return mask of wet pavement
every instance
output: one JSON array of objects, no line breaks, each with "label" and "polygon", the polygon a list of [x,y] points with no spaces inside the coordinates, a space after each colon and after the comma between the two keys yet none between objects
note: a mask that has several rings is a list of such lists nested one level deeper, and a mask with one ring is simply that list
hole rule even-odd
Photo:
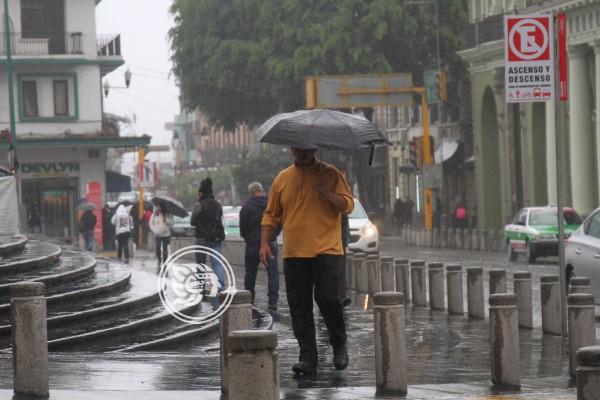
[{"label": "wet pavement", "polygon": [[[170,352],[102,353],[51,353],[50,358],[50,378],[54,399],[116,398],[165,398],[219,399],[219,341],[215,334],[200,338],[194,343]],[[488,321],[448,315],[444,312],[432,312],[425,308],[408,307],[407,312],[407,326],[409,398],[478,398],[499,394],[490,389]],[[279,337],[280,380],[283,399],[352,399],[373,398],[375,381],[374,367],[373,320],[368,297],[356,294],[347,312],[349,339],[350,366],[345,372],[334,371],[324,325],[320,317],[317,322],[320,363],[319,371],[315,380],[295,379],[290,366],[297,361],[298,349],[291,331],[291,323],[285,299],[285,286],[282,278],[279,311],[273,314],[274,322],[273,328]],[[574,389],[569,388],[567,347],[562,338],[542,334],[538,321],[534,330],[520,330],[522,376],[525,384],[520,393],[498,398],[552,398],[575,398]],[[528,270],[534,273],[534,287],[538,286],[539,276],[559,272],[553,259],[533,266],[523,263],[508,263],[504,254],[447,250],[435,250],[400,246],[392,240],[382,242],[382,252],[397,257],[419,258],[431,261],[459,262],[464,266],[482,266],[487,269],[501,267],[507,269],[507,278],[516,270]],[[0,354],[0,389],[10,389],[12,377],[11,354]],[[150,254],[140,252],[130,267],[156,273],[157,263]],[[266,307],[266,274],[262,269],[258,275],[256,305]],[[237,282],[242,284],[243,269],[235,268]],[[138,391],[139,395],[130,395],[112,391]],[[151,391],[162,391],[162,396],[152,397]],[[0,398],[6,398],[7,392],[0,391]]]}]

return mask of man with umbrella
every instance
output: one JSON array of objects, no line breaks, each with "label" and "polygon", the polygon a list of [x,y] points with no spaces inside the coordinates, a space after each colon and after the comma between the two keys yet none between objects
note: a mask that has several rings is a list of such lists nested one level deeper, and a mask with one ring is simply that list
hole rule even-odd
[{"label": "man with umbrella", "polygon": [[260,258],[263,264],[268,265],[273,253],[269,244],[272,233],[281,223],[285,237],[283,252],[285,281],[294,334],[299,344],[300,350],[299,362],[293,366],[294,373],[312,375],[316,370],[318,357],[313,309],[313,295],[327,326],[334,355],[333,359],[336,369],[341,370],[348,366],[348,357],[346,343],[346,330],[342,305],[338,296],[339,277],[342,258],[344,254],[340,229],[342,214],[349,214],[354,206],[353,198],[345,179],[335,167],[318,160],[315,156],[315,148],[291,147],[295,163],[279,173],[274,181],[262,222]]}]

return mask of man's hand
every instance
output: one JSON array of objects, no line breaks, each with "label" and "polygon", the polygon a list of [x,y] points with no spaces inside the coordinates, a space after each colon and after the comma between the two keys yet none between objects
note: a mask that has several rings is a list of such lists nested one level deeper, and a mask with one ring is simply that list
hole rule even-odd
[{"label": "man's hand", "polygon": [[319,193],[319,197],[322,199],[327,199],[330,193],[330,190],[328,186],[322,181],[321,181],[314,186],[315,190]]},{"label": "man's hand", "polygon": [[336,212],[340,213],[344,211],[346,207],[346,200],[342,196],[338,195],[332,191],[329,186],[322,181],[318,182],[314,187],[319,194],[320,199],[327,201]]},{"label": "man's hand", "polygon": [[265,245],[261,245],[261,247],[259,253],[260,262],[267,268],[271,259],[273,258],[273,253],[269,244]]}]

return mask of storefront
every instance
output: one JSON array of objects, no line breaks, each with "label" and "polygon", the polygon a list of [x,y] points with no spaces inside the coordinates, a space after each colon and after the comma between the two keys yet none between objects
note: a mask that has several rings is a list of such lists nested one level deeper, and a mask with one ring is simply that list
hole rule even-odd
[{"label": "storefront", "polygon": [[[106,200],[107,184],[106,161],[108,147],[126,150],[148,145],[150,137],[126,137],[102,138],[37,139],[20,141],[17,145],[17,153],[20,164],[19,175],[21,180],[23,212],[26,218],[25,232],[38,232],[51,237],[76,238],[78,234],[77,228],[79,215],[78,204],[85,200],[93,202],[98,205],[97,213],[98,225],[95,233],[100,243],[102,237],[101,208]],[[0,159],[5,156],[5,151],[0,149]]]}]

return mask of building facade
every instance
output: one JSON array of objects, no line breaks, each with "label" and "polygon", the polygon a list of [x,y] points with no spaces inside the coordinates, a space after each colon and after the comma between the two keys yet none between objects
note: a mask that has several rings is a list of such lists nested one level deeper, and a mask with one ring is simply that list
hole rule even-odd
[{"label": "building facade", "polygon": [[[103,205],[108,187],[105,164],[108,149],[126,149],[148,144],[149,138],[123,137],[103,121],[102,77],[123,64],[119,35],[98,36],[96,32],[95,9],[100,0],[9,0],[10,32],[14,73],[13,77],[17,155],[20,165],[19,174],[22,180],[22,196],[25,214],[39,213],[42,221],[42,233],[52,236],[73,237],[77,235],[77,204],[86,199]],[[0,93],[0,129],[10,128],[6,48],[6,31],[2,30],[0,45]],[[0,158],[6,156],[6,143],[2,143]],[[101,237],[101,225],[97,229],[97,237]]]},{"label": "building facade", "polygon": [[[600,84],[600,0],[539,1],[475,0],[469,2],[471,24],[467,48],[459,53],[469,65],[472,89],[474,140],[479,216],[479,226],[483,228],[498,228],[508,222],[522,206],[556,204],[557,194],[556,161],[556,140],[561,141],[564,155],[565,191],[567,202],[585,216],[597,206],[600,198],[600,178],[598,172],[600,168],[600,121],[598,121]],[[567,131],[556,130],[554,102],[543,102],[520,104],[506,104],[504,90],[504,59],[503,14],[508,13],[526,14],[566,12],[567,16],[569,99],[564,116],[567,121]]]}]

